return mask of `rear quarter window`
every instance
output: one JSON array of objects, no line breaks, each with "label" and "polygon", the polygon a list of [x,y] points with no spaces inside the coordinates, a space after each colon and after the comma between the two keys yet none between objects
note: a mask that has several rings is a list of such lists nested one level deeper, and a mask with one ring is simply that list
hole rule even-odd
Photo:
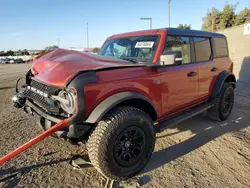
[{"label": "rear quarter window", "polygon": [[228,57],[229,53],[228,55],[228,49],[227,42],[225,38],[214,38],[214,55],[215,59],[217,57]]}]

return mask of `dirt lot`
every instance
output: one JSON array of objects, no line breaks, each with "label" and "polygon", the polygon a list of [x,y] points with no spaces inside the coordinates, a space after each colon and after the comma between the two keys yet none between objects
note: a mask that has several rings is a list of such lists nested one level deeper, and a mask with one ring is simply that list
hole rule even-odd
[{"label": "dirt lot", "polygon": [[[169,128],[157,136],[155,151],[149,164],[145,169],[143,173],[138,176],[144,187],[170,187],[168,188],[183,187],[250,187],[250,92],[250,88],[248,84],[238,83],[236,93],[235,104],[233,112],[231,116],[227,121],[222,123],[210,121],[205,114],[201,114],[174,127]],[[74,146],[67,142],[51,137],[49,137],[2,166],[0,170],[0,179],[14,173],[18,173],[15,177],[4,182],[0,183],[0,187],[104,187],[105,183],[105,179],[99,175],[95,169],[91,167],[80,169],[74,169],[69,163],[70,159],[77,154],[86,155],[86,150],[84,146]],[[0,124],[1,128],[0,135],[0,157],[42,132],[37,125],[37,121],[33,118],[12,107],[11,98],[17,77],[23,75],[30,65],[0,65]]]}]

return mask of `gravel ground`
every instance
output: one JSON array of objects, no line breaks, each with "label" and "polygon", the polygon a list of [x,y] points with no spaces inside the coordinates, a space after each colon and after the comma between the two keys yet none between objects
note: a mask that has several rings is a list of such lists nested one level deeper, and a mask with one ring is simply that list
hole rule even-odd
[{"label": "gravel ground", "polygon": [[[157,136],[155,151],[150,162],[142,173],[138,177],[141,181],[143,187],[167,187],[171,188],[176,187],[233,187],[250,187],[250,99],[250,88],[248,84],[238,83],[236,91],[235,105],[232,114],[228,120],[222,123],[209,120],[204,113],[166,130]],[[81,155],[86,156],[87,153],[84,145],[78,146],[73,145],[68,142],[58,139],[52,137],[48,137],[13,159],[2,166],[0,170],[0,179],[11,175],[16,174],[12,179],[0,183],[0,187],[104,187],[106,180],[92,167],[88,167],[80,169],[73,168],[69,163],[72,157],[76,155]],[[35,118],[27,115],[12,107],[11,98],[14,91],[15,82],[18,76],[23,76],[30,66],[28,63],[27,65],[0,65],[0,124],[1,128],[0,135],[0,156],[4,155],[27,141],[42,132]],[[118,187],[116,182],[114,187]]]}]

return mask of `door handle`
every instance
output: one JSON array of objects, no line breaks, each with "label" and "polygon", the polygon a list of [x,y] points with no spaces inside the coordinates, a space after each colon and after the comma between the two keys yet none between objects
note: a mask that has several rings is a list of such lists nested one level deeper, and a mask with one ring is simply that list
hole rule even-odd
[{"label": "door handle", "polygon": [[213,67],[211,70],[211,72],[214,72],[218,70],[216,67]]},{"label": "door handle", "polygon": [[192,77],[197,75],[197,72],[190,72],[186,75],[189,77]]}]

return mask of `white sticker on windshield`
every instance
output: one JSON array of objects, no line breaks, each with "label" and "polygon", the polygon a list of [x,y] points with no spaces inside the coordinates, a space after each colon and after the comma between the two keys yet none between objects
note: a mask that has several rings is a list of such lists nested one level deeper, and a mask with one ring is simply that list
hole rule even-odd
[{"label": "white sticker on windshield", "polygon": [[155,42],[137,42],[135,46],[135,48],[152,48],[154,43]]}]

